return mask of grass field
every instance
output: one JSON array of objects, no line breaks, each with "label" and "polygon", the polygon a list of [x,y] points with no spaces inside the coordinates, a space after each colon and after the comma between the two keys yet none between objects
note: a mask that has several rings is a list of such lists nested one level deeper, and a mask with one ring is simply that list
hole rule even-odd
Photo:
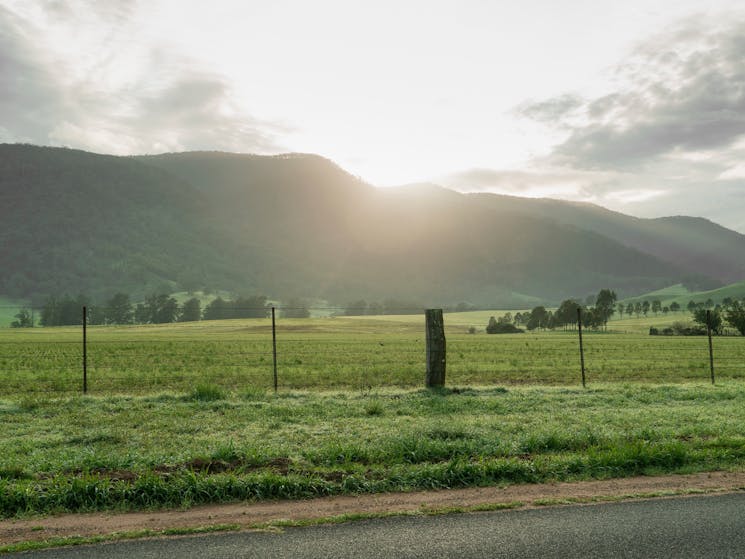
[{"label": "grass field", "polygon": [[243,320],[147,326],[89,328],[89,395],[81,396],[81,328],[0,329],[0,423],[0,516],[71,511],[185,506],[242,499],[297,498],[331,494],[436,488],[740,468],[745,465],[745,337],[715,338],[717,385],[709,385],[708,344],[704,337],[653,337],[641,334],[655,318],[611,321],[608,332],[585,335],[588,389],[581,389],[577,335],[573,332],[503,335],[467,334],[469,325],[482,329],[492,312],[446,315],[448,354],[447,389],[424,391],[423,316],[325,318],[278,321],[278,394],[272,392],[272,348],[270,320]]},{"label": "grass field", "polygon": [[[87,369],[88,390],[93,394],[143,394],[167,390],[183,390],[200,383],[210,383],[229,391],[270,388],[273,384],[273,358],[271,324],[268,319],[239,320],[162,325],[88,328]],[[425,348],[422,316],[398,316],[390,317],[349,317],[279,320],[277,332],[278,380],[280,389],[362,389],[368,387],[420,387],[423,381]],[[460,385],[550,384],[574,385],[581,381],[577,332],[545,332],[505,335],[467,334],[470,325],[483,327],[490,313],[462,313],[446,316],[448,355],[448,382]],[[609,332],[588,332],[585,336],[585,359],[588,382],[633,381],[674,383],[709,379],[708,341],[703,337],[667,337],[646,335],[650,324],[661,327],[677,318],[675,316],[610,321]],[[82,337],[81,328],[0,329],[0,395],[76,392],[82,390]],[[715,339],[715,370],[719,379],[745,379],[745,338],[721,337]]]},{"label": "grass field", "polygon": [[0,401],[4,435],[0,443],[0,515],[7,517],[32,513],[183,506],[240,499],[297,498],[331,494],[455,487],[740,468],[745,465],[745,385],[729,382],[719,386],[700,384],[664,385],[615,384],[589,389],[558,387],[463,388],[437,391],[392,389],[336,392],[286,392],[276,396],[252,389],[229,396],[214,387],[202,386],[183,393],[164,393],[143,397],[121,396],[50,399],[29,396]]},{"label": "grass field", "polygon": [[656,299],[661,301],[663,306],[668,305],[676,300],[683,308],[687,305],[688,301],[703,302],[711,298],[715,303],[721,303],[723,299],[728,297],[734,299],[741,299],[745,298],[745,280],[713,290],[692,292],[680,283],[660,290],[651,292],[637,297],[633,297],[623,300],[625,304],[639,302],[646,300],[652,301]]}]

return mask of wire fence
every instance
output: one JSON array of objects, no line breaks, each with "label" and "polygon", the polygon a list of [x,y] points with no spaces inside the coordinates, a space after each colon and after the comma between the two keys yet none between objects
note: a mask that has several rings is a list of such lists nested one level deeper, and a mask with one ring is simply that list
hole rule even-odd
[{"label": "wire fence", "polygon": [[[167,391],[188,392],[203,384],[241,393],[272,390],[276,379],[277,389],[368,390],[384,387],[423,387],[425,370],[424,318],[404,320],[277,320],[275,330],[270,319],[186,323],[178,326],[86,326],[84,346],[82,327],[11,329],[0,330],[0,395],[45,393],[140,394]],[[582,380],[578,332],[570,331],[488,335],[482,332],[471,334],[465,326],[446,326],[447,344],[447,386],[460,386],[524,384],[580,385]],[[712,361],[706,336],[660,336],[584,331],[584,361],[587,384],[614,382],[709,382],[712,374]],[[717,380],[745,379],[745,339],[741,336],[713,337],[713,368]]]}]

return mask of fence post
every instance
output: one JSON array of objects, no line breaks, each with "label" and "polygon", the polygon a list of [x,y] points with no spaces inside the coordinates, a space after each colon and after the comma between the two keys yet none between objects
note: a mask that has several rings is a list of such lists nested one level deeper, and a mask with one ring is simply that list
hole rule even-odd
[{"label": "fence post", "polygon": [[273,305],[271,310],[272,324],[272,331],[273,353],[273,376],[274,392],[276,393],[278,389],[277,357],[276,340],[275,308]]},{"label": "fence post", "polygon": [[707,331],[708,339],[709,355],[710,367],[711,383],[714,384],[715,382],[714,366],[713,349],[712,339],[711,322],[711,311],[707,309],[706,314]]},{"label": "fence post", "polygon": [[439,387],[444,386],[445,382],[446,362],[446,341],[444,331],[444,326],[443,313],[442,309],[425,309],[426,335],[426,370],[425,383],[426,387]]},{"label": "fence post", "polygon": [[83,305],[82,312],[83,338],[83,393],[86,394],[87,392],[87,307]]},{"label": "fence post", "polygon": [[579,341],[579,345],[581,365],[582,385],[584,389],[586,386],[585,369],[584,352],[583,348],[582,327],[582,314],[581,307],[578,307],[577,310],[578,323]]}]

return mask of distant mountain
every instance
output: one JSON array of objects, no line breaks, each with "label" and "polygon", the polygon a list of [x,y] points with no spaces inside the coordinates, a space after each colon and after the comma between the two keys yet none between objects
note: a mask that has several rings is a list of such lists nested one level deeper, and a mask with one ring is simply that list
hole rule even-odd
[{"label": "distant mountain", "polygon": [[125,157],[92,154],[76,150],[0,144],[0,296],[25,297],[59,293],[85,293],[99,298],[120,290],[134,294],[202,288],[223,289],[244,294],[261,293],[276,297],[320,297],[339,303],[358,298],[412,300],[428,305],[461,302],[505,307],[585,295],[610,286],[623,295],[638,294],[684,281],[709,286],[745,278],[745,236],[695,218],[634,219],[593,205],[482,194],[462,194],[430,184],[378,190],[317,155],[291,154],[273,157],[204,152]]}]

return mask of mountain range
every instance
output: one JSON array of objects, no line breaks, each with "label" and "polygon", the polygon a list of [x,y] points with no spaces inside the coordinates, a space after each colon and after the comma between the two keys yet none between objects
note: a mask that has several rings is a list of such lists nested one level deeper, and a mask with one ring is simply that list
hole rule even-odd
[{"label": "mountain range", "polygon": [[321,156],[302,154],[264,156],[215,152],[196,152],[120,157],[68,149],[16,144],[0,144],[0,297],[39,298],[54,294],[79,294],[102,298],[120,290],[137,297],[150,293],[200,289],[225,290],[240,294],[264,294],[275,298],[318,297],[340,304],[354,299],[415,301],[422,304],[451,304],[463,301],[477,305],[506,308],[584,296],[607,287],[626,297],[680,283],[698,291],[745,279],[745,236],[702,218],[680,216],[651,219],[635,218],[590,204],[546,199],[531,199],[482,193],[465,194],[427,183],[381,189],[366,183]]}]

